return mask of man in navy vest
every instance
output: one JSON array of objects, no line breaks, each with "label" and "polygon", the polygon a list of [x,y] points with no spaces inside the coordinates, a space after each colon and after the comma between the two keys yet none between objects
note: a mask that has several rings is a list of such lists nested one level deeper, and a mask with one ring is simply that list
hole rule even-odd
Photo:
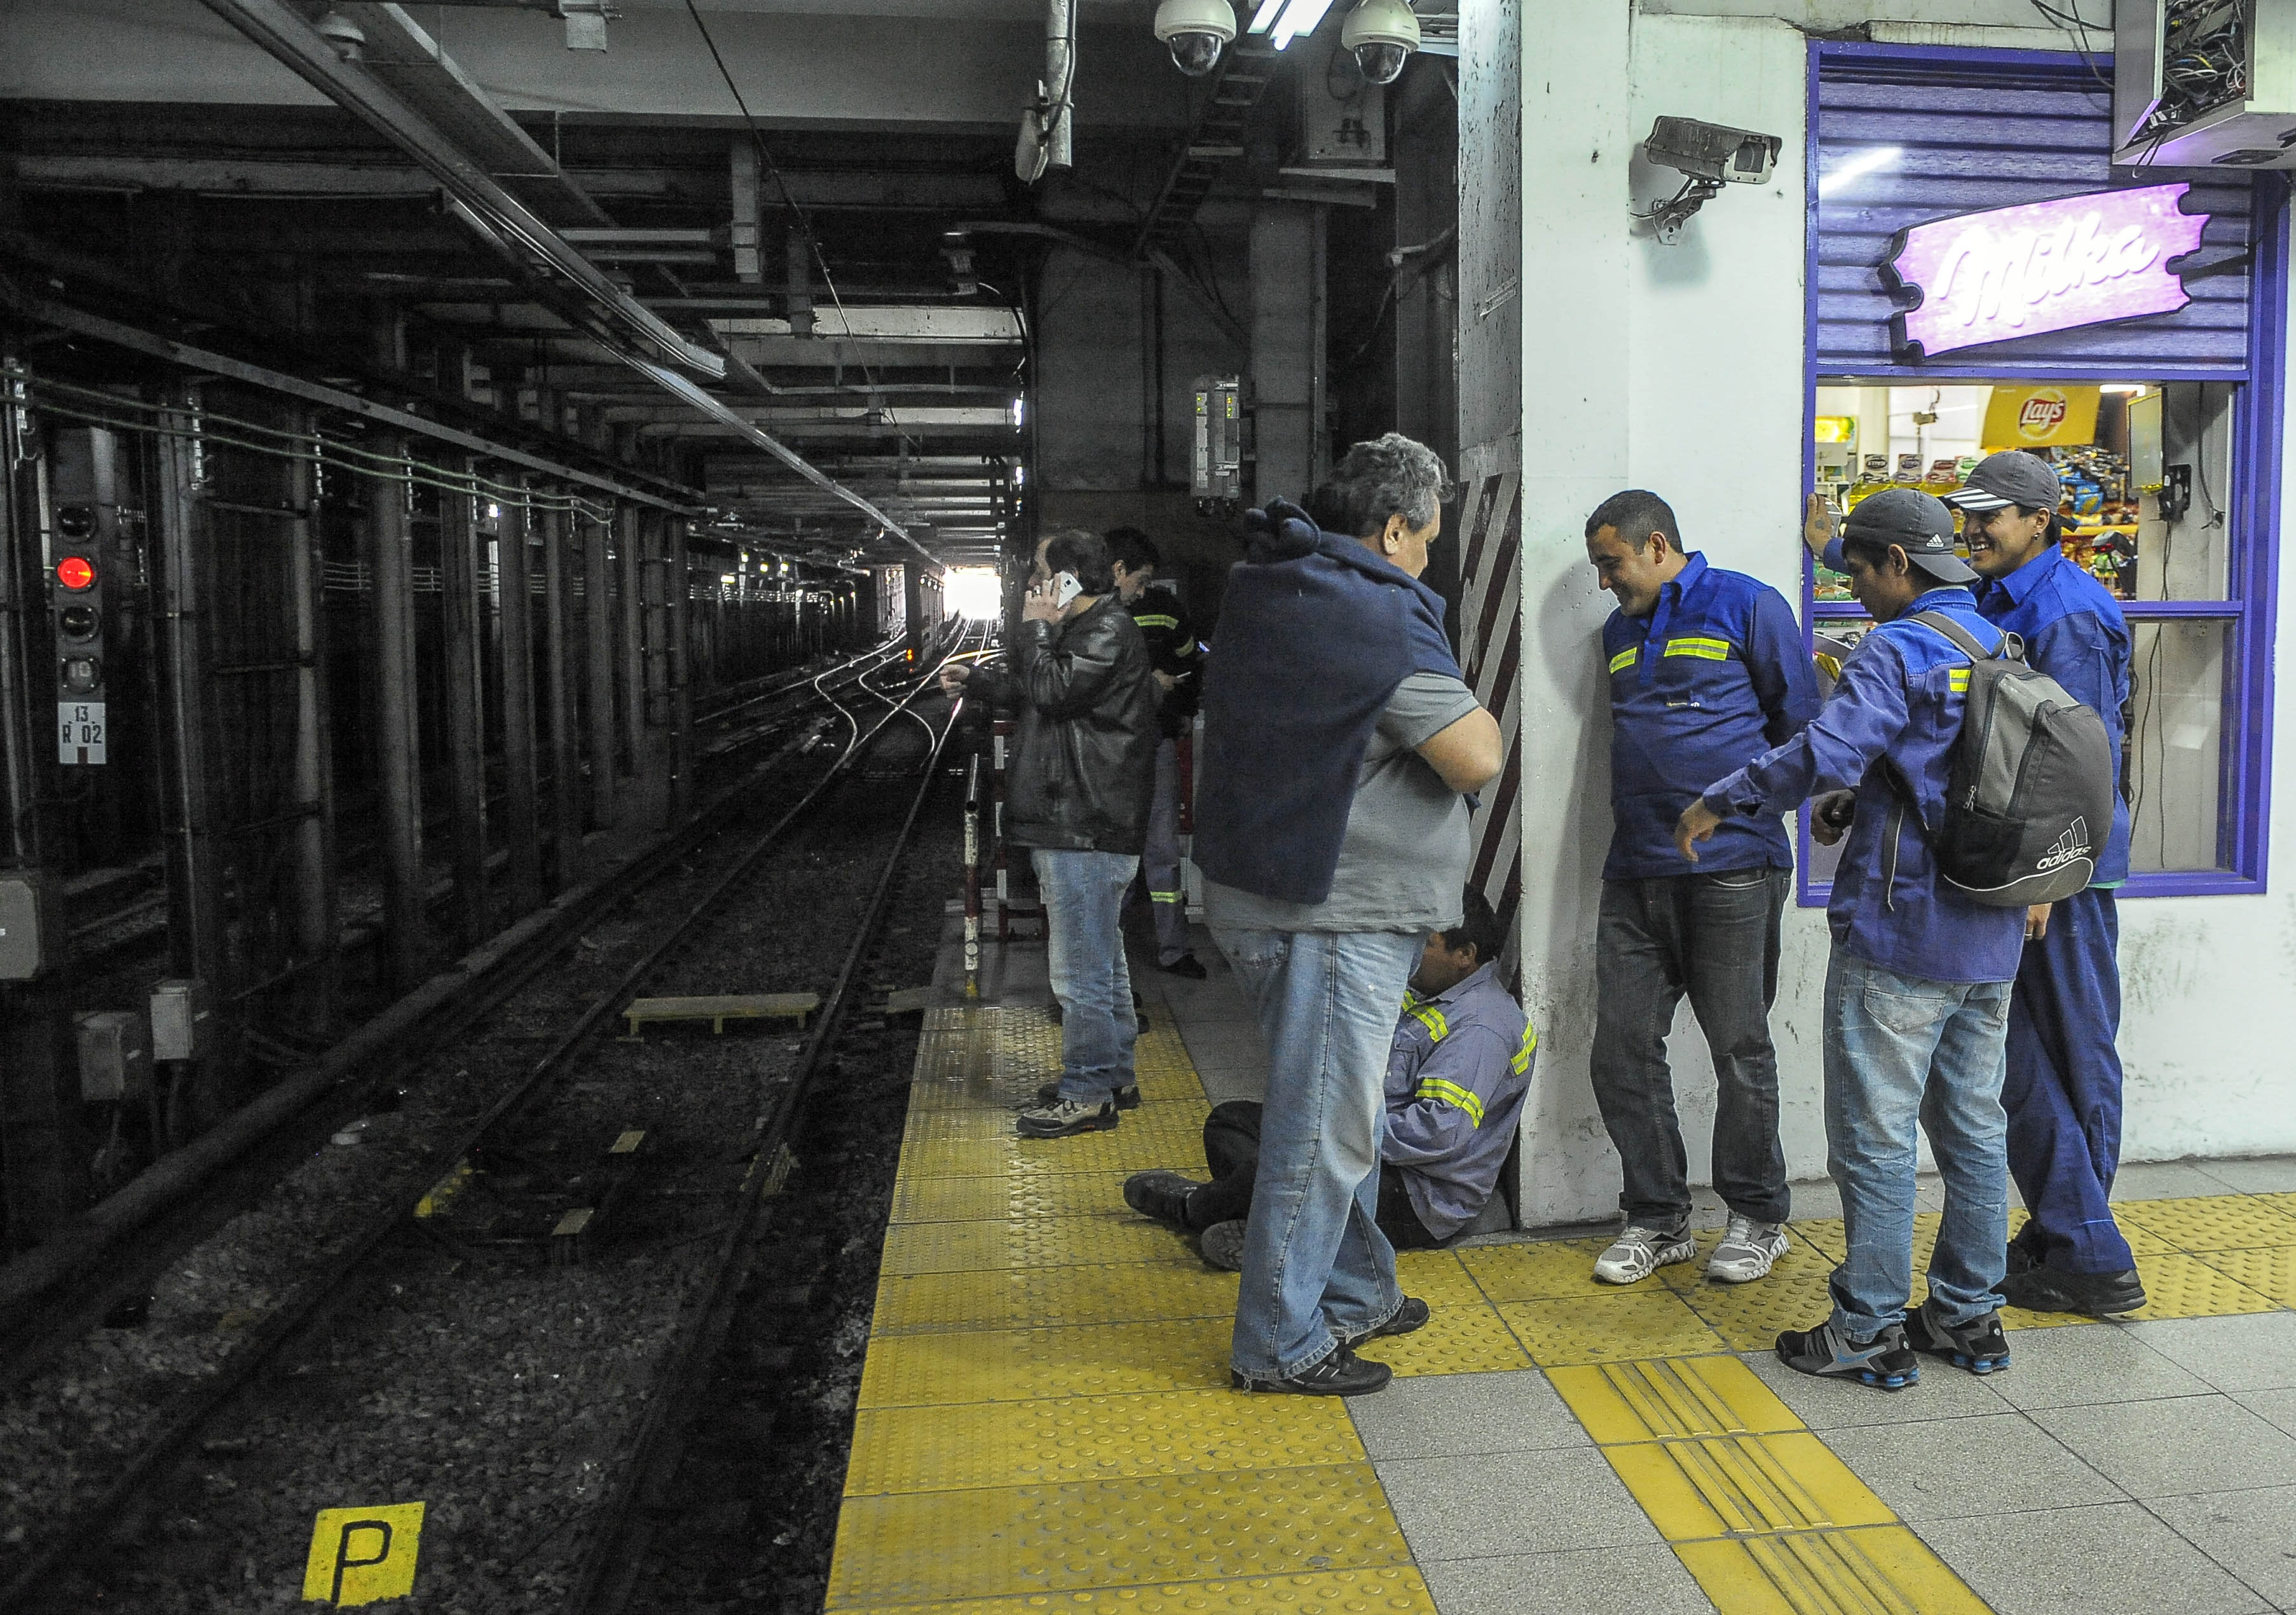
[{"label": "man in navy vest", "polygon": [[1195,856],[1206,878],[1208,925],[1250,1001],[1269,1051],[1269,1073],[1232,1347],[1232,1383],[1243,1389],[1342,1396],[1380,1390],[1391,1371],[1354,1355],[1357,1343],[1422,1327],[1429,1309],[1398,1289],[1393,1248],[1376,1224],[1383,1088],[1395,1018],[1427,933],[1457,927],[1470,857],[1467,800],[1501,771],[1499,729],[1463,680],[1443,628],[1444,601],[1421,581],[1450,480],[1432,449],[1395,433],[1352,446],[1303,509],[1279,499],[1248,516],[1248,558],[1233,567],[1205,672],[1202,785],[1198,794]]},{"label": "man in navy vest", "polygon": [[1665,1042],[1685,993],[1707,1040],[1718,1082],[1711,1158],[1712,1182],[1730,1215],[1706,1268],[1710,1278],[1737,1283],[1762,1278],[1785,1249],[1790,1201],[1778,1127],[1778,1077],[1767,1016],[1775,995],[1782,919],[1792,868],[1792,847],[1777,814],[1730,819],[1694,864],[1674,846],[1675,821],[1705,787],[1798,734],[1819,707],[1811,663],[1792,609],[1774,588],[1684,551],[1673,510],[1655,493],[1634,489],[1607,499],[1586,522],[1587,558],[1618,603],[1601,634],[1612,715],[1611,789],[1614,830],[1605,866],[1596,940],[1597,1020],[1591,1060],[1594,1091],[1622,1167],[1622,1232],[1595,1263],[1595,1279],[1624,1285],[1696,1255],[1685,1155]]}]

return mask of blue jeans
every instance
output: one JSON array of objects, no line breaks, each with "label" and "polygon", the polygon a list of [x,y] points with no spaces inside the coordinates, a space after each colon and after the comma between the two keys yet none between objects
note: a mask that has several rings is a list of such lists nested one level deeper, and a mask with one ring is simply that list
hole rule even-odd
[{"label": "blue jeans", "polygon": [[1050,985],[1063,1010],[1061,1099],[1097,1106],[1136,1081],[1132,1057],[1138,1031],[1119,919],[1124,896],[1138,870],[1138,856],[1099,852],[1038,849],[1032,852],[1032,863],[1047,914],[1047,948]]},{"label": "blue jeans", "polygon": [[1392,932],[1330,933],[1218,929],[1214,938],[1237,974],[1268,1046],[1269,1071],[1232,1347],[1233,1367],[1254,1378],[1290,1377],[1313,1366],[1334,1350],[1340,1335],[1357,1334],[1390,1319],[1401,1305],[1393,1248],[1376,1223],[1385,1075],[1397,1018],[1424,937]]},{"label": "blue jeans", "polygon": [[1836,945],[1829,965],[1824,1000],[1824,1080],[1829,1168],[1843,1204],[1847,1258],[1833,1271],[1830,1285],[1837,1328],[1861,1340],[1903,1319],[1910,1292],[1916,1168],[1916,1121],[1927,1134],[1945,1186],[1946,1207],[1928,1272],[1930,1293],[1948,1326],[1974,1321],[1997,1309],[2005,1265],[2007,1199],[2005,1115],[2001,1100],[2011,983],[1948,984],[1897,974],[1849,955]]}]

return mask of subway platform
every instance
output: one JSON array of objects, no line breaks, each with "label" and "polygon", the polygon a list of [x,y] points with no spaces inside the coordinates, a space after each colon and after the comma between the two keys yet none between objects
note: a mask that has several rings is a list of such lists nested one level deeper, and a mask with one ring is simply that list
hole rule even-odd
[{"label": "subway platform", "polygon": [[1594,1284],[1588,1269],[1603,1240],[1494,1235],[1399,1259],[1405,1289],[1433,1309],[1426,1329],[1363,1348],[1397,1370],[1388,1389],[1363,1399],[1249,1397],[1227,1388],[1226,1347],[1236,1281],[1121,1201],[1123,1176],[1155,1166],[1201,1171],[1199,1127],[1210,1103],[1259,1092],[1265,1055],[1232,977],[1205,944],[1206,983],[1139,971],[1152,1020],[1137,1052],[1144,1103],[1114,1132],[1049,1141],[1015,1138],[1012,1110],[1058,1067],[1058,1030],[1045,1013],[1040,944],[990,955],[982,1000],[964,1001],[945,951],[944,1006],[926,1012],[826,1605],[841,1615],[1011,1615],[1039,1611],[1525,1615],[2259,1615],[2296,1603],[2296,1159],[2132,1165],[2121,1177],[2122,1212],[2152,1304],[2125,1323],[2011,1314],[2013,1366],[1983,1380],[1926,1358],[1920,1385],[1892,1396],[1785,1372],[1767,1349],[1777,1330],[1819,1319],[1841,1233],[1828,1184],[1798,1184],[1793,1250],[1767,1281],[1726,1288],[1685,1264],[1626,1291]]}]

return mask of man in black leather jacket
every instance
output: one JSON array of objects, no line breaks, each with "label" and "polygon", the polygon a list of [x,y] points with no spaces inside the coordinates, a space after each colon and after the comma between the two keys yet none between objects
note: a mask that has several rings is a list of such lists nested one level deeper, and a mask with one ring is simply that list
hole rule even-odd
[{"label": "man in black leather jacket", "polygon": [[[1119,1109],[1139,1102],[1132,1055],[1138,1031],[1119,925],[1121,900],[1137,873],[1147,831],[1161,697],[1142,635],[1115,590],[1108,546],[1095,533],[1067,530],[1041,544],[1010,670],[952,663],[941,672],[943,687],[1019,713],[1018,743],[1006,771],[1006,836],[1029,849],[1046,909],[1050,982],[1062,1009],[1062,1069],[1056,1095],[1021,1112],[1016,1126],[1022,1135],[1050,1138],[1116,1127]],[[1062,577],[1073,579],[1080,590],[1062,604]]]}]

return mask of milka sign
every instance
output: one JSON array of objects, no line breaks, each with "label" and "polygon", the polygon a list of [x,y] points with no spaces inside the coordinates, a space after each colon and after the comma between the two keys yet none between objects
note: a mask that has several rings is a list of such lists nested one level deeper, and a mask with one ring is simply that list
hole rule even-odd
[{"label": "milka sign", "polygon": [[2070,197],[1977,213],[1914,227],[1903,232],[1889,268],[1904,285],[1921,293],[1920,304],[1898,317],[1902,345],[1918,345],[1925,357],[1970,346],[2177,310],[2190,300],[2168,262],[2197,248],[2208,215],[2185,215],[2177,205],[2190,186],[2173,184]]}]

